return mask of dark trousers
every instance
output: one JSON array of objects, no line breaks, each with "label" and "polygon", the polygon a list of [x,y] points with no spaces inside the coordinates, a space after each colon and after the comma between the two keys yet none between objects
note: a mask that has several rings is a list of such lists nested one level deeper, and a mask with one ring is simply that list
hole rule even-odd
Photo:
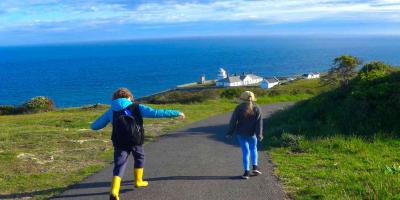
[{"label": "dark trousers", "polygon": [[135,146],[128,148],[122,148],[114,147],[114,163],[113,176],[118,176],[122,178],[124,174],[125,169],[128,162],[128,158],[131,152],[134,159],[134,168],[143,168],[144,164],[144,149],[143,145],[139,145],[141,146]]}]

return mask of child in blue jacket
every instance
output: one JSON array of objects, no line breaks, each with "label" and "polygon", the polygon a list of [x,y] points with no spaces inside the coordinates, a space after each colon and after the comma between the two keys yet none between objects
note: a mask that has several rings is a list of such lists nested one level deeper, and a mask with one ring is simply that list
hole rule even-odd
[{"label": "child in blue jacket", "polygon": [[[98,130],[106,127],[109,122],[113,122],[113,116],[117,113],[126,112],[127,109],[132,110],[136,113],[139,125],[143,130],[143,118],[164,118],[179,117],[184,120],[185,116],[184,113],[176,110],[157,110],[142,104],[134,104],[132,93],[126,88],[120,88],[113,93],[111,108],[96,120],[90,127],[94,130]],[[114,149],[114,164],[112,184],[110,199],[117,200],[119,199],[119,193],[120,185],[127,163],[129,154],[132,153],[135,162],[134,165],[134,169],[135,187],[144,187],[148,186],[148,182],[143,180],[144,152],[143,144],[141,142],[139,145],[127,143],[124,139],[115,133],[113,126],[113,133],[112,138]],[[128,111],[130,115],[130,111]]]}]

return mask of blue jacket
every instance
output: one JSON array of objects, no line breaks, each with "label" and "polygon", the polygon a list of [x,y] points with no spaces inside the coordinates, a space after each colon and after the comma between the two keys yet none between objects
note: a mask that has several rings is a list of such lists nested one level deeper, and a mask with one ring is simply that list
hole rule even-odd
[{"label": "blue jacket", "polygon": [[[124,109],[133,103],[129,99],[123,98],[118,98],[120,99],[113,100],[111,104],[111,108],[107,111],[101,116],[91,125],[91,129],[96,130],[102,129],[102,128],[106,127],[109,122],[112,122],[113,112],[114,111],[119,111]],[[157,110],[139,103],[139,109],[141,114],[143,118],[164,118],[175,117],[179,116],[180,112],[181,111],[173,110]]]}]

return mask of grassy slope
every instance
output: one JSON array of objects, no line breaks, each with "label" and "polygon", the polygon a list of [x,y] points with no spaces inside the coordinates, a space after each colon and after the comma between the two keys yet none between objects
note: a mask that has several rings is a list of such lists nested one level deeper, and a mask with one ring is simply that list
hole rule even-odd
[{"label": "grassy slope", "polygon": [[[0,198],[12,198],[33,197],[37,199],[43,199],[63,191],[67,186],[80,181],[85,177],[104,168],[111,163],[112,155],[112,145],[110,141],[110,127],[97,132],[88,130],[90,123],[104,112],[106,108],[84,110],[80,108],[71,108],[45,113],[5,116],[0,116]],[[232,110],[238,102],[234,99],[230,100],[217,98],[200,103],[186,104],[151,105],[157,108],[172,108],[181,110],[187,115],[187,119],[183,121],[175,119],[145,119],[145,127],[148,142],[160,135],[188,124],[219,113],[223,113]],[[285,85],[275,88],[276,92],[258,98],[260,103],[270,103],[284,101],[296,101],[308,98],[320,90],[316,81],[300,81]],[[25,154],[25,157],[17,157]]]},{"label": "grassy slope", "polygon": [[400,149],[400,141],[389,139],[381,139],[370,142],[360,138],[354,137],[347,138],[338,136],[327,138],[322,138],[310,140],[305,140],[300,143],[300,148],[305,152],[299,153],[295,153],[291,147],[279,148],[275,148],[271,149],[270,154],[277,167],[276,171],[290,195],[296,199],[400,199],[400,173],[388,173],[386,166],[391,167],[393,164],[400,163],[399,153]]},{"label": "grassy slope", "polygon": [[[88,130],[90,123],[106,109],[92,110],[85,110],[79,109],[67,109],[45,113],[9,116],[0,116],[0,186],[2,194],[11,194],[15,197],[34,196],[38,199],[48,197],[61,191],[67,186],[82,179],[88,175],[105,167],[110,163],[112,156],[112,145],[110,141],[110,127],[98,132]],[[214,102],[210,101],[206,103],[193,105],[173,105],[163,106],[151,105],[158,108],[165,107],[183,110],[187,115],[187,119],[183,121],[175,119],[145,119],[147,142],[161,134],[215,114],[231,110],[235,105],[227,101],[220,101],[218,107],[214,107]],[[25,158],[16,158],[23,153],[28,154]]]},{"label": "grassy slope", "polygon": [[289,140],[284,136],[288,133],[303,136],[299,144],[293,143],[290,147],[272,148],[270,152],[272,159],[277,165],[277,173],[292,197],[299,199],[400,199],[400,163],[399,118],[400,76],[399,72],[394,72],[384,76],[365,81],[355,79],[348,90],[336,89],[320,95],[298,104],[290,109],[274,115],[269,121],[266,127],[267,141],[274,145],[274,141]]}]

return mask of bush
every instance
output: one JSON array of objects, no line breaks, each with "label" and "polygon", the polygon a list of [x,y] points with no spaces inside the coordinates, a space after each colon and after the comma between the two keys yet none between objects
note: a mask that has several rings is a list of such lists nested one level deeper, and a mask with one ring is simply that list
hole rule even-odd
[{"label": "bush", "polygon": [[278,96],[283,94],[285,93],[281,90],[272,90],[268,93],[268,96],[274,97],[272,96]]},{"label": "bush", "polygon": [[218,96],[216,90],[201,90],[197,91],[175,91],[169,92],[162,94],[157,95],[140,100],[146,102],[154,104],[166,104],[179,103],[183,104],[198,103],[204,102],[204,101],[212,99],[216,99]]},{"label": "bush", "polygon": [[18,109],[14,106],[2,105],[0,105],[0,115],[6,115],[17,114]]},{"label": "bush", "polygon": [[239,98],[242,92],[247,91],[251,91],[255,94],[256,98],[259,97],[264,96],[270,93],[270,90],[268,90],[262,89],[257,86],[247,86],[245,87],[239,87],[223,89],[223,90],[220,95],[221,98],[225,98],[230,99]]},{"label": "bush", "polygon": [[371,80],[382,77],[389,73],[391,71],[392,67],[382,62],[370,62],[363,66],[363,68],[359,71],[358,76],[361,80],[367,80],[365,81]]},{"label": "bush", "polygon": [[245,91],[244,89],[240,88],[228,88],[230,89],[226,89],[221,93],[220,97],[230,99],[239,98],[241,93]]},{"label": "bush", "polygon": [[316,93],[314,91],[310,89],[306,89],[304,92],[307,94],[313,95]]},{"label": "bush", "polygon": [[38,96],[31,99],[25,103],[21,106],[22,112],[27,113],[41,112],[53,110],[55,108],[54,103],[52,100],[47,97],[42,96]]},{"label": "bush", "polygon": [[295,147],[299,146],[301,138],[303,138],[300,136],[287,133],[283,133],[281,136],[281,146],[286,147]]},{"label": "bush", "polygon": [[83,106],[80,108],[83,110],[102,110],[108,108],[109,106],[104,104],[96,103],[98,104]]},{"label": "bush", "polygon": [[290,95],[297,95],[301,93],[300,89],[293,89],[290,91]]}]

